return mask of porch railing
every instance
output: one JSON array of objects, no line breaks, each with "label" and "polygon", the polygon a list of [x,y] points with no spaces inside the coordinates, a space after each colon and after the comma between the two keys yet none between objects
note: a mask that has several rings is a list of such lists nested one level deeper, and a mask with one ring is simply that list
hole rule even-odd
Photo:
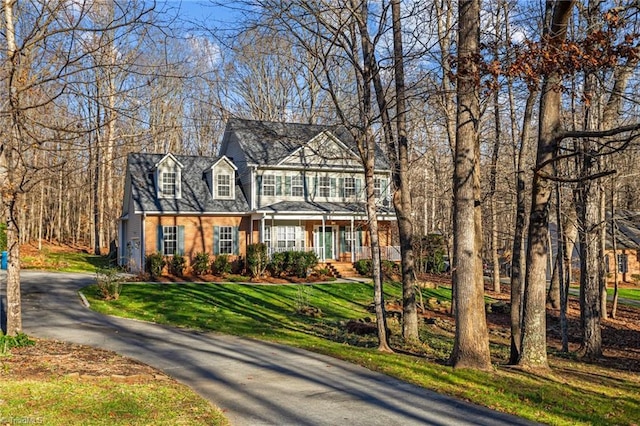
[{"label": "porch railing", "polygon": [[321,257],[321,253],[322,249],[321,247],[268,247],[268,255],[271,256],[275,253],[288,252],[288,251],[309,252],[314,251],[319,258]]},{"label": "porch railing", "polygon": [[[380,246],[381,256],[382,260],[399,261],[401,260],[400,247],[398,246]],[[367,246],[357,247],[355,254],[355,260],[366,259],[372,259],[371,251],[371,247]]]},{"label": "porch railing", "polygon": [[[304,251],[306,252],[311,251],[315,252],[319,259],[322,259],[322,255],[323,247],[268,247],[268,253],[270,257],[275,253],[279,252],[294,251]],[[383,246],[381,249],[381,256],[383,260],[397,261],[401,261],[400,246]],[[355,261],[363,259],[371,259],[371,248],[367,246],[354,247],[355,252],[354,253]]]}]

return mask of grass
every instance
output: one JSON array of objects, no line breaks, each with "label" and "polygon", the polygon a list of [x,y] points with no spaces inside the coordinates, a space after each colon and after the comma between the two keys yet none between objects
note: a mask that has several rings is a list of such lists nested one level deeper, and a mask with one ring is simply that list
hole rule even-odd
[{"label": "grass", "polygon": [[[640,289],[619,288],[618,293],[618,297],[622,299],[626,299],[631,300],[640,301]],[[614,291],[612,288],[608,288],[610,289],[607,289],[608,296],[613,296]]]},{"label": "grass", "polygon": [[147,383],[122,383],[108,379],[73,377],[59,377],[45,380],[3,380],[0,384],[2,399],[0,406],[0,417],[6,424],[45,424],[66,425],[71,424],[116,425],[146,424],[161,425],[229,425],[221,412],[186,387],[171,381],[151,381]]},{"label": "grass", "polygon": [[[304,302],[322,311],[322,317],[316,318],[296,314],[300,303],[300,287],[289,285],[252,286],[237,284],[126,284],[119,300],[107,302],[100,300],[95,285],[84,290],[95,311],[155,322],[275,341],[341,358],[430,389],[543,423],[561,425],[582,425],[636,424],[640,416],[640,382],[637,376],[557,357],[551,357],[552,372],[542,376],[503,366],[508,356],[506,341],[495,340],[492,345],[492,354],[495,364],[494,371],[455,370],[444,365],[452,346],[452,324],[446,322],[421,328],[421,338],[426,344],[412,348],[416,355],[378,353],[376,338],[352,335],[344,331],[344,321],[372,316],[366,309],[372,299],[373,292],[371,284],[318,284],[306,287]],[[424,299],[450,300],[450,290],[425,290]],[[401,298],[401,287],[396,284],[385,285],[386,300]],[[395,320],[390,320],[393,335],[399,335],[399,326]]]},{"label": "grass", "polygon": [[49,249],[45,247],[42,251],[23,255],[21,257],[21,264],[24,269],[40,269],[53,271],[66,272],[95,273],[97,268],[103,267],[108,265],[108,261],[106,257],[82,252],[58,251]]}]

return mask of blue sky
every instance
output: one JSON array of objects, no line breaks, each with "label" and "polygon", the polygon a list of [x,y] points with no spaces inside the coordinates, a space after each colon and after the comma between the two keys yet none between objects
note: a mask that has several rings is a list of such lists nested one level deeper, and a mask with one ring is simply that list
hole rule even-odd
[{"label": "blue sky", "polygon": [[180,12],[181,17],[187,20],[195,21],[199,22],[214,21],[218,24],[225,21],[235,21],[234,14],[230,9],[219,6],[214,6],[211,1],[205,0],[163,0],[158,0],[159,2],[160,8],[170,8]]}]

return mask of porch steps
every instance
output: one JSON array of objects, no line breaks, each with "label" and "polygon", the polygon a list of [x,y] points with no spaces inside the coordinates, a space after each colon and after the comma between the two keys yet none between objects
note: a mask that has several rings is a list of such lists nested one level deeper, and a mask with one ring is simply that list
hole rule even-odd
[{"label": "porch steps", "polygon": [[334,277],[338,278],[361,277],[358,273],[354,268],[353,263],[349,262],[330,261],[323,264],[330,272]]}]

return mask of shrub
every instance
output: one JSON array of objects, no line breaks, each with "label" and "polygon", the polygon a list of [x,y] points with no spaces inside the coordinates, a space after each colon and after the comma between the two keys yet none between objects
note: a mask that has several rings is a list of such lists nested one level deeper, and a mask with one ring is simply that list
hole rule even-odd
[{"label": "shrub", "polygon": [[183,276],[186,264],[186,260],[185,257],[179,254],[174,254],[168,263],[169,263],[169,269],[172,274],[178,276]]},{"label": "shrub", "polygon": [[288,265],[287,272],[300,278],[306,278],[310,270],[312,270],[318,263],[317,255],[312,251],[304,252],[290,251],[288,254]]},{"label": "shrub", "polygon": [[247,262],[250,273],[252,277],[261,277],[264,273],[267,267],[269,261],[268,257],[268,253],[266,244],[262,243],[258,243],[254,244],[247,245]]},{"label": "shrub", "polygon": [[330,272],[329,268],[325,267],[321,268],[316,269],[316,273],[319,275],[326,276],[330,275]]},{"label": "shrub", "polygon": [[383,274],[387,277],[391,277],[395,275],[400,273],[400,265],[392,261],[383,259],[382,262],[382,268]]},{"label": "shrub", "polygon": [[271,260],[268,265],[268,268],[272,276],[279,277],[285,272],[287,263],[287,259],[288,257],[286,252],[277,252],[272,255]]},{"label": "shrub", "polygon": [[163,256],[160,252],[156,252],[146,256],[145,268],[147,273],[154,279],[160,276],[165,265],[165,261]]},{"label": "shrub", "polygon": [[372,275],[372,260],[370,259],[362,259],[357,261],[356,261],[354,266],[356,270],[360,275],[368,277]]},{"label": "shrub", "polygon": [[120,273],[119,269],[111,267],[97,268],[96,275],[96,281],[101,297],[105,300],[117,300],[121,292],[123,283],[123,278],[118,274]]},{"label": "shrub", "polygon": [[216,274],[224,277],[231,272],[231,264],[229,261],[229,256],[226,254],[220,254],[222,255],[217,255],[213,263],[212,268],[213,272]]},{"label": "shrub", "polygon": [[31,340],[26,334],[22,333],[18,333],[16,336],[0,335],[0,354],[5,355],[13,348],[23,347],[35,345],[35,341]]},{"label": "shrub", "polygon": [[205,274],[209,271],[210,263],[210,258],[209,254],[205,252],[196,253],[193,260],[192,269],[195,275],[200,276]]}]

